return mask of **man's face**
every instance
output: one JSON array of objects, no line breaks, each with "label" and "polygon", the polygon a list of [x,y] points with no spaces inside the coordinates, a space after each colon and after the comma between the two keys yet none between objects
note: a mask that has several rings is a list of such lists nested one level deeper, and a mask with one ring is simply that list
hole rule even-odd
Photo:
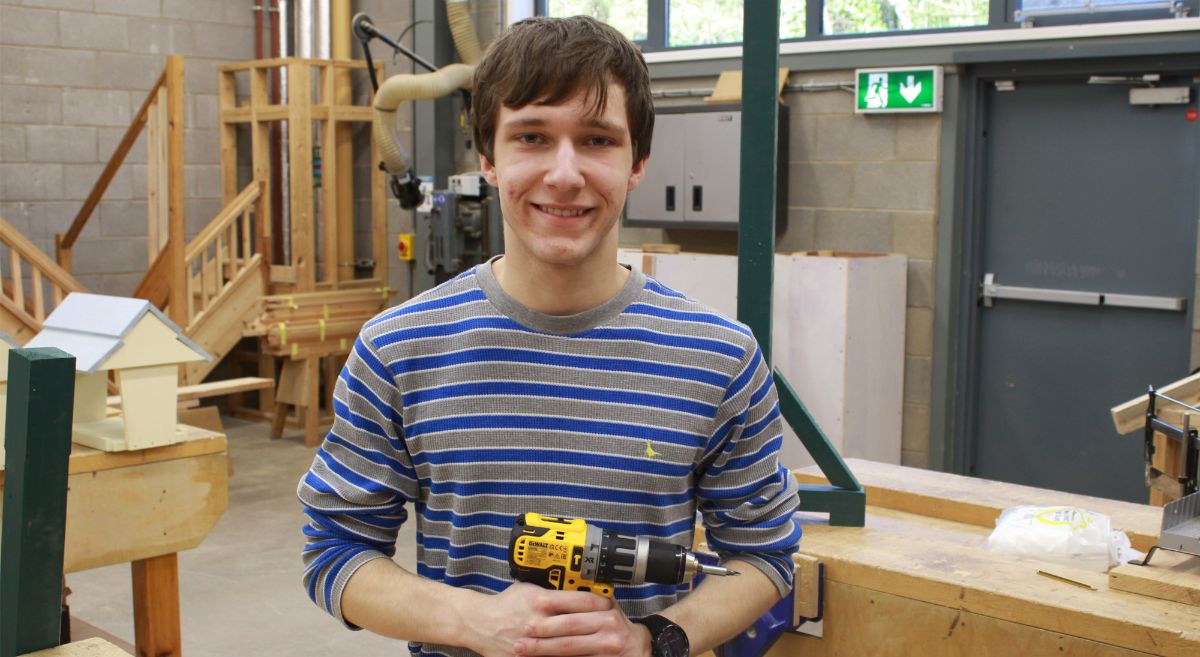
[{"label": "man's face", "polygon": [[493,163],[481,156],[482,173],[490,184],[499,189],[505,224],[505,258],[524,259],[560,267],[577,267],[605,261],[616,262],[617,224],[627,193],[637,187],[644,174],[645,161],[634,163],[632,145],[625,110],[625,94],[621,84],[609,84],[606,107],[597,115],[591,114],[587,96],[582,91],[560,105],[530,104],[517,109],[501,107],[497,120]]}]

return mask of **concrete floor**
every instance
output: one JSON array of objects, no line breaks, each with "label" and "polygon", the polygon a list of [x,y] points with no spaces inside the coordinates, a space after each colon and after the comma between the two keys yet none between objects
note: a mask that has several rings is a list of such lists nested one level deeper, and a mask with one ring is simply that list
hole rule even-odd
[{"label": "concrete floor", "polygon": [[[250,422],[225,417],[224,421],[235,471],[230,480],[229,508],[200,547],[179,554],[180,599],[183,653],[186,657],[227,657],[239,655],[302,657],[327,657],[331,654],[388,657],[407,654],[407,645],[366,632],[348,630],[311,603],[301,585],[301,529],[305,521],[295,494],[297,482],[312,461],[314,449],[305,447],[299,430],[286,431],[282,440],[270,441],[268,423]],[[131,644],[134,640],[130,567],[126,564],[67,575],[72,615]],[[409,569],[415,569],[414,527],[411,522],[401,531],[396,560]]]}]

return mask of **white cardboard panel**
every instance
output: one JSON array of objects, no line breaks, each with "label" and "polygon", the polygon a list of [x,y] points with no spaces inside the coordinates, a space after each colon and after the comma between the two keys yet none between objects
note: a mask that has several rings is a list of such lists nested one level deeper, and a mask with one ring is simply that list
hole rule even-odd
[{"label": "white cardboard panel", "polygon": [[[902,408],[907,257],[895,254],[862,256],[776,255],[772,347],[774,365],[783,373],[836,449],[844,456],[899,464]],[[637,250],[622,249],[618,260],[640,271],[648,257],[654,277],[670,287],[732,318],[737,314],[737,259],[732,256],[696,254],[644,254]],[[785,439],[781,457],[785,465],[794,470],[814,463],[795,435],[785,426]]]}]

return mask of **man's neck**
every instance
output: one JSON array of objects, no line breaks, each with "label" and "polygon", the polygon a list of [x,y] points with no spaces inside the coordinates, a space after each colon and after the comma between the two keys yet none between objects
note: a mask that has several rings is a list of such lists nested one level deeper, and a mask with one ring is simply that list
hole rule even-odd
[{"label": "man's neck", "polygon": [[493,275],[505,293],[527,308],[544,314],[561,316],[576,314],[597,307],[616,296],[624,286],[630,274],[629,270],[612,261],[606,261],[593,266],[575,267],[557,267],[540,262],[505,256],[492,262]]}]

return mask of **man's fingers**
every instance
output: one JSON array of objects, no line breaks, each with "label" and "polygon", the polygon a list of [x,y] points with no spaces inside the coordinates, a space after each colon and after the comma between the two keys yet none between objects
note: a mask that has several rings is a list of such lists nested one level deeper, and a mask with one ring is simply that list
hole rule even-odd
[{"label": "man's fingers", "polygon": [[585,613],[600,611],[606,611],[613,608],[614,603],[611,599],[585,592],[571,591],[542,591],[543,595],[539,601],[539,607],[542,612],[552,615],[561,614]]}]

